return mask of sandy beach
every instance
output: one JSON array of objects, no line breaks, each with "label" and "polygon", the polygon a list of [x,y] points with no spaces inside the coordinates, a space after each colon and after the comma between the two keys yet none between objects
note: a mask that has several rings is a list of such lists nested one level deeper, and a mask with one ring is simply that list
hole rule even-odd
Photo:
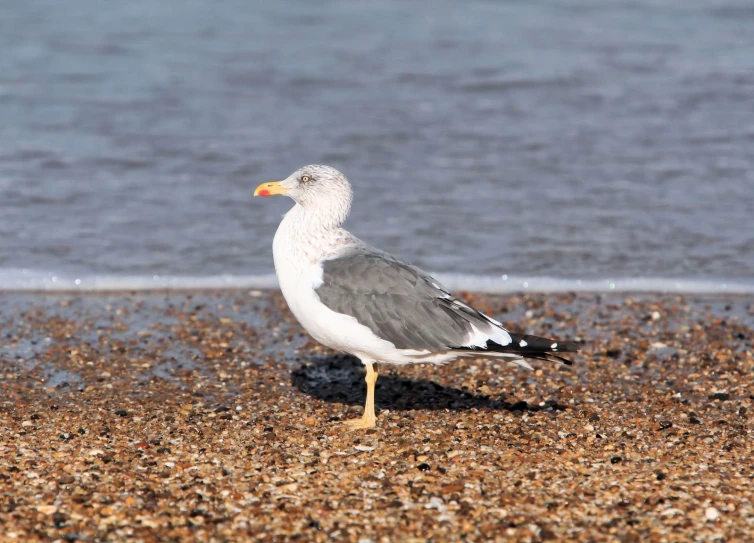
[{"label": "sandy beach", "polygon": [[584,343],[571,368],[536,362],[534,373],[499,361],[469,360],[447,366],[381,367],[377,385],[378,429],[346,433],[337,422],[360,415],[365,393],[362,367],[352,358],[331,353],[309,339],[293,319],[278,291],[227,292],[97,295],[3,294],[0,308],[0,540],[4,541],[409,541],[746,541],[754,529],[754,465],[751,458],[754,405],[754,301],[749,297],[653,295],[467,295],[463,298],[502,320],[510,328]]}]

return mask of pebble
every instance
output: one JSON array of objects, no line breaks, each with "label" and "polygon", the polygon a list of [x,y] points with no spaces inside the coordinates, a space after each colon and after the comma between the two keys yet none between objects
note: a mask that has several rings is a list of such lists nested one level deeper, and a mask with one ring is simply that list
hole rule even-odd
[{"label": "pebble", "polygon": [[[340,421],[360,415],[364,399],[364,366],[346,357],[333,355],[303,334],[278,292],[235,292],[11,297],[0,298],[0,323],[4,336],[0,404],[0,486],[7,490],[2,531],[18,540],[239,541],[254,535],[259,541],[325,541],[443,541],[448,540],[583,541],[745,540],[754,509],[749,456],[750,386],[754,357],[738,337],[752,338],[751,320],[720,314],[727,300],[667,295],[617,295],[465,295],[463,299],[501,319],[511,328],[584,341],[572,368],[534,361],[534,374],[496,361],[467,359],[443,366],[380,366],[377,388],[378,427],[369,431],[344,432]],[[25,345],[38,345],[34,366],[17,361],[11,354]],[[72,385],[60,388],[44,386],[55,374]],[[724,494],[725,509],[704,506]]]}]

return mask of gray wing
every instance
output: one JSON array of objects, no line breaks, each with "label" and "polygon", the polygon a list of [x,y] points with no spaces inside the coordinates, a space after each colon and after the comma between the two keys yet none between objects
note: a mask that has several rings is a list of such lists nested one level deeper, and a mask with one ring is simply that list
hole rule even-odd
[{"label": "gray wing", "polygon": [[338,257],[322,262],[323,284],[314,290],[322,303],[335,312],[352,316],[361,324],[367,327],[379,337],[391,342],[399,349],[427,350],[433,352],[465,347],[473,331],[472,322],[483,329],[490,326],[489,319],[469,306],[453,298],[446,288],[422,270],[393,256],[368,246],[357,246],[348,249]]}]

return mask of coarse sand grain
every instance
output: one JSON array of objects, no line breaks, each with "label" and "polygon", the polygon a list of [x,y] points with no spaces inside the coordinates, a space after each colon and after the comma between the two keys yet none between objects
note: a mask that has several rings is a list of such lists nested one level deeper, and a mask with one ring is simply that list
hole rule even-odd
[{"label": "coarse sand grain", "polygon": [[465,360],[445,366],[381,367],[376,393],[378,428],[345,433],[337,422],[360,415],[364,399],[364,368],[351,357],[331,353],[308,338],[289,313],[279,291],[96,295],[3,294],[0,310],[0,541],[362,541],[621,541],[750,541],[754,526],[754,478],[752,418],[754,411],[753,298],[662,295],[466,295],[462,297],[510,327],[583,343],[572,368],[534,361],[534,373],[496,360]]}]

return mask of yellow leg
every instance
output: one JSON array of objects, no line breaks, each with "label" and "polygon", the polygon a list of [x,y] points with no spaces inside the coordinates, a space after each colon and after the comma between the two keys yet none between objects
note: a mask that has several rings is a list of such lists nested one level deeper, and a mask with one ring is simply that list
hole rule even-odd
[{"label": "yellow leg", "polygon": [[365,407],[363,416],[359,419],[350,420],[345,422],[347,429],[351,430],[371,428],[376,426],[375,404],[374,397],[375,385],[378,375],[374,368],[372,363],[366,363],[366,369],[367,371],[365,380],[367,385],[367,394]]}]

